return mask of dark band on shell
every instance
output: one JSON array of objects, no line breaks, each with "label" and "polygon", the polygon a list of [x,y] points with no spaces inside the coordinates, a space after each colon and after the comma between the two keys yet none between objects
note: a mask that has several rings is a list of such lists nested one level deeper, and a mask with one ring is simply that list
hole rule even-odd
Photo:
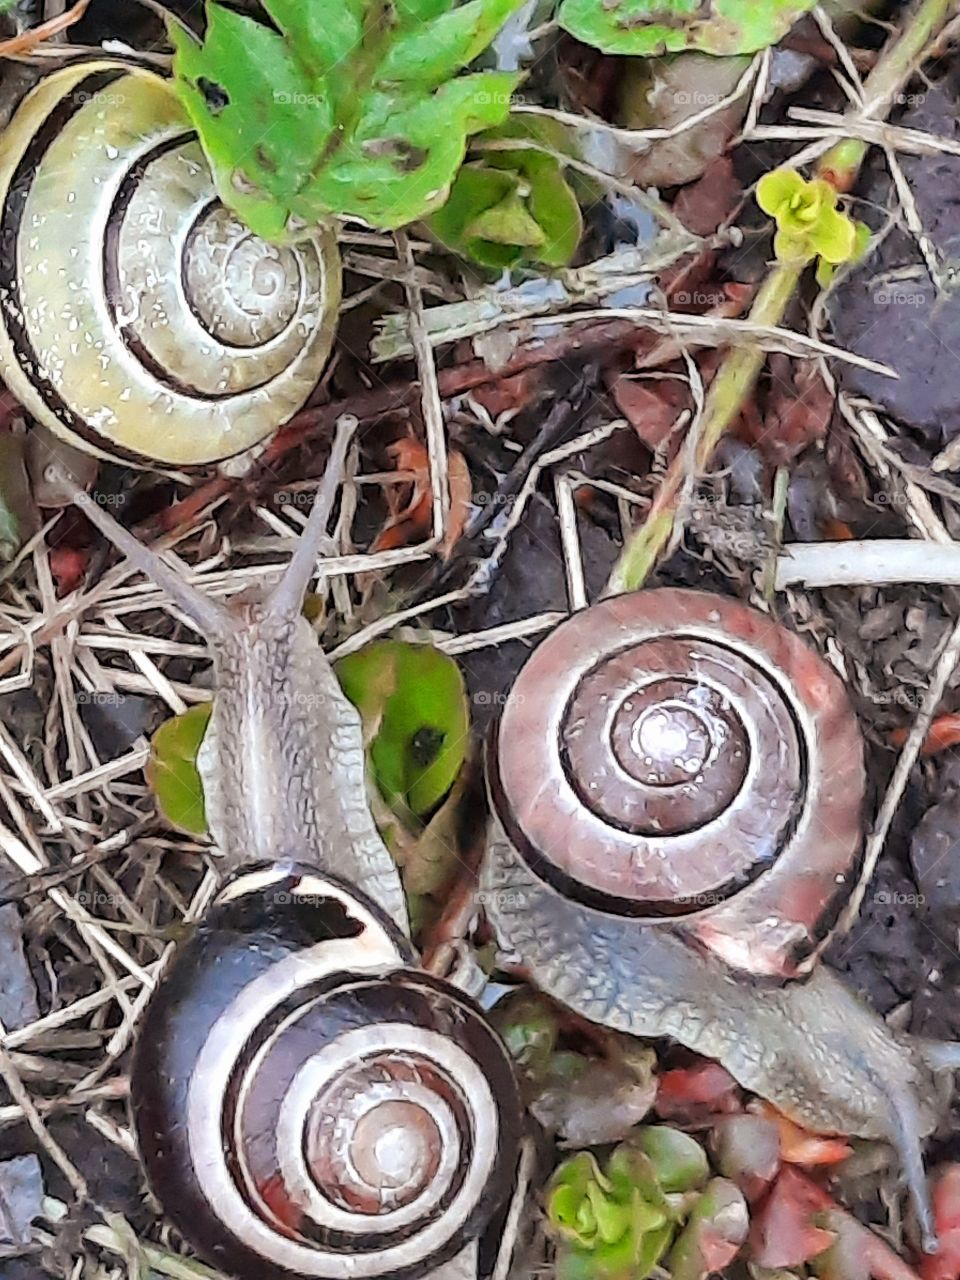
[{"label": "dark band on shell", "polygon": [[487,755],[492,806],[513,846],[535,874],[565,897],[606,913],[666,922],[740,969],[783,976],[805,963],[822,943],[856,875],[860,855],[864,769],[861,737],[840,679],[798,637],[758,611],[721,596],[663,588],[607,599],[569,619],[541,644],[523,668],[506,702]]},{"label": "dark band on shell", "polygon": [[293,415],[314,388],[329,352],[339,297],[339,260],[330,230],[292,246],[272,246],[251,233],[218,202],[204,154],[176,97],[160,76],[141,68],[101,60],[73,65],[45,78],[17,109],[0,142],[0,373],[29,410],[70,442],[115,457],[191,466],[249,449]]},{"label": "dark band on shell", "polygon": [[341,1278],[422,1276],[474,1245],[505,1201],[518,1161],[521,1109],[509,1056],[481,1014],[462,993],[411,968],[410,946],[385,914],[350,887],[311,869],[287,866],[247,872],[225,890],[184,947],[149,1005],[139,1036],[132,1076],[133,1110],[141,1156],[153,1191],[169,1217],[203,1257],[232,1275],[259,1280],[275,1275]]}]

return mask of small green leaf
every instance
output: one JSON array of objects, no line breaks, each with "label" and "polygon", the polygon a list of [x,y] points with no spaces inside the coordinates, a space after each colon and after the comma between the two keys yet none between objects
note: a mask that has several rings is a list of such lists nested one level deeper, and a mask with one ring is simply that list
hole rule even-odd
[{"label": "small green leaf", "polygon": [[853,223],[849,217],[837,210],[823,208],[810,230],[810,243],[817,253],[828,262],[835,265],[848,260],[853,256],[856,244],[856,231]]},{"label": "small green leaf", "polygon": [[164,722],[152,737],[151,753],[145,772],[160,811],[172,826],[195,835],[204,835],[208,831],[202,784],[196,763],[199,749],[207,729],[212,709],[212,703],[199,704]]},{"label": "small green leaf", "polygon": [[661,1188],[667,1194],[688,1191],[705,1183],[709,1175],[709,1163],[704,1149],[691,1135],[669,1126],[654,1125],[641,1128],[636,1135],[637,1146],[649,1157]]},{"label": "small green leaf", "polygon": [[429,22],[421,24],[396,40],[383,60],[378,73],[379,82],[384,85],[413,83],[431,88],[436,87],[474,60],[490,43],[499,29],[517,6],[515,0],[469,0]]},{"label": "small green leaf", "polygon": [[425,818],[449,791],[463,764],[469,739],[469,719],[462,675],[455,661],[430,646],[382,640],[340,660],[336,671],[345,693],[359,709],[367,724],[375,723],[375,732],[369,750],[374,777],[381,795],[401,817],[410,813],[417,819]]},{"label": "small green leaf", "polygon": [[565,135],[543,129],[553,121],[529,123],[519,118],[481,134],[478,140],[486,145],[481,157],[462,166],[446,203],[428,220],[431,231],[446,247],[485,266],[501,270],[523,260],[555,267],[566,265],[576,251],[582,231],[582,218],[577,200],[564,177],[562,167],[556,157],[537,148],[485,149],[492,143],[527,139],[561,154],[567,147]]},{"label": "small green leaf", "polygon": [[762,208],[776,219],[777,229],[774,242],[774,252],[779,261],[800,264],[818,257],[817,279],[824,287],[833,276],[828,267],[854,260],[864,252],[866,241],[858,225],[846,214],[837,208],[838,194],[825,179],[806,180],[792,170],[780,169],[764,175],[758,185],[757,199]]},{"label": "small green leaf", "polygon": [[814,7],[816,0],[715,0],[707,7],[698,0],[562,0],[558,13],[559,24],[577,38],[608,53],[651,57],[691,49],[722,56],[753,53],[778,42],[799,17]]},{"label": "small green leaf", "polygon": [[802,176],[796,170],[784,167],[765,173],[758,182],[756,196],[760,208],[770,216],[776,216],[781,208],[787,205],[808,186]]},{"label": "small green leaf", "polygon": [[470,239],[486,240],[498,245],[517,246],[522,249],[537,249],[545,242],[545,233],[527,210],[518,191],[515,187],[497,204],[477,215],[465,229],[465,235]]},{"label": "small green leaf", "polygon": [[206,31],[201,43],[175,19],[170,20],[176,86],[210,163],[221,200],[260,235],[279,242],[307,237],[324,218],[346,214],[386,229],[403,226],[442,204],[464,156],[467,136],[506,120],[519,75],[491,71],[450,79],[488,45],[504,21],[524,0],[471,0],[456,7],[445,0],[268,0],[266,7],[278,30],[209,0]]}]

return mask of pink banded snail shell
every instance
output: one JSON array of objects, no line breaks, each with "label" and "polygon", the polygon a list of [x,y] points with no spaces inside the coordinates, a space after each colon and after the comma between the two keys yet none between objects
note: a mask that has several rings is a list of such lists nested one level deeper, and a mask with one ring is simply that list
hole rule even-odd
[{"label": "pink banded snail shell", "polygon": [[521,1105],[509,1055],[478,1009],[456,988],[416,971],[408,941],[383,911],[346,883],[304,866],[290,863],[248,869],[224,889],[179,953],[148,1007],[140,1030],[131,1077],[132,1106],[140,1153],[152,1191],[185,1238],[213,1265],[244,1280],[302,1276],[328,1280],[424,1276],[451,1262],[450,1277],[476,1276],[483,1239],[511,1191],[520,1153]]},{"label": "pink banded snail shell", "polygon": [[72,65],[43,78],[18,107],[0,141],[0,375],[29,412],[73,445],[109,458],[184,466],[206,463],[245,451],[267,437],[302,406],[319,379],[332,345],[340,294],[340,264],[334,234],[328,228],[293,246],[273,246],[250,233],[217,199],[207,162],[175,94],[161,76],[137,66],[99,59]]},{"label": "pink banded snail shell", "polygon": [[723,1064],[739,1083],[811,1130],[884,1140],[896,1147],[915,1208],[924,1249],[935,1248],[932,1211],[923,1168],[922,1139],[936,1127],[934,1073],[960,1067],[960,1046],[899,1035],[852,993],[818,958],[859,875],[865,781],[862,741],[841,681],[818,655],[774,620],[733,600],[697,591],[664,588],[606,599],[565,621],[534,651],[513,686],[488,749],[487,776],[493,819],[481,876],[481,899],[502,947],[520,960],[534,983],[584,1018],[639,1037],[668,1038]]},{"label": "pink banded snail shell", "polygon": [[820,948],[857,871],[865,781],[861,738],[840,680],[799,638],[764,615],[729,599],[695,591],[662,589],[614,597],[572,617],[539,646],[519,675],[499,721],[487,771],[495,809],[513,845],[536,875],[570,897],[614,915],[672,922],[673,930],[748,973],[788,976],[801,971]]}]

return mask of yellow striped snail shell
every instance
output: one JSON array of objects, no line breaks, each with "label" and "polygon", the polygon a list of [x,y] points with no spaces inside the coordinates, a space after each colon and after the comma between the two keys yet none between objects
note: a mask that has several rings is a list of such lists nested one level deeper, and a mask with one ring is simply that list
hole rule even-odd
[{"label": "yellow striped snail shell", "polygon": [[334,233],[328,228],[293,246],[273,246],[248,231],[218,200],[206,159],[173,90],[162,77],[142,67],[99,59],[73,65],[45,77],[23,100],[0,139],[0,375],[32,415],[72,444],[102,456],[146,464],[199,465],[242,453],[267,437],[302,406],[319,379],[332,345],[340,294],[340,268]]}]

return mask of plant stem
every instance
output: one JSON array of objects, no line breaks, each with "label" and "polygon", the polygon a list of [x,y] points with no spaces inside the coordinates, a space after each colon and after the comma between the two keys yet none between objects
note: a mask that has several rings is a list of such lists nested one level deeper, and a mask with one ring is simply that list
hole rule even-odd
[{"label": "plant stem", "polygon": [[[864,84],[864,105],[857,115],[867,118],[885,117],[893,105],[895,97],[917,68],[927,47],[955,7],[957,0],[922,0],[905,16],[903,32],[888,44]],[[664,475],[644,524],[629,537],[607,587],[609,594],[638,589],[645,581],[661,553],[671,541],[688,464],[686,450],[679,451]],[[695,462],[697,474],[703,474],[721,437],[736,418],[755,385],[766,358],[764,350],[758,347],[733,349],[724,358],[708,390],[700,422]],[[779,325],[803,273],[804,264],[775,263],[756,296],[748,318],[759,325]],[[869,146],[858,139],[843,139],[821,157],[816,173],[842,193],[853,187]]]}]

